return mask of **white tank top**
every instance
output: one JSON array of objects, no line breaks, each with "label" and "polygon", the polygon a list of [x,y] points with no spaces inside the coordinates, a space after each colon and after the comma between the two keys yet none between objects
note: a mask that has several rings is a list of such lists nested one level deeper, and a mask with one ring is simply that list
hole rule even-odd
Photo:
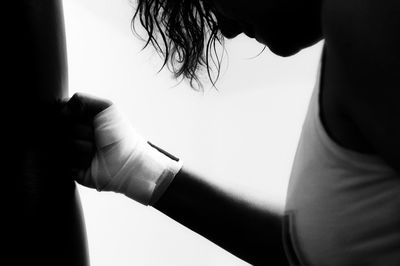
[{"label": "white tank top", "polygon": [[319,97],[321,70],[320,66],[315,87],[303,127],[292,171],[288,190],[284,223],[285,246],[292,265],[313,266],[400,266],[400,175],[380,158],[374,155],[363,154],[344,148],[333,141],[327,134],[320,120],[319,105]]}]

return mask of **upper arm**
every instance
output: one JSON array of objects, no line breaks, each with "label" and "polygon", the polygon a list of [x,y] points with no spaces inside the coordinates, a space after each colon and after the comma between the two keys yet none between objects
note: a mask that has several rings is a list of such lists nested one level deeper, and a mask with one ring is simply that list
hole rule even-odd
[{"label": "upper arm", "polygon": [[323,30],[327,45],[329,65],[329,77],[326,81],[343,101],[346,114],[358,129],[360,134],[374,150],[379,155],[394,168],[400,171],[400,106],[399,102],[400,96],[400,82],[398,78],[400,71],[400,50],[398,46],[400,39],[399,31],[400,27],[400,2],[396,0],[381,1],[375,0],[356,1],[340,0],[325,0],[322,14]]},{"label": "upper arm", "polygon": [[374,149],[376,153],[382,157],[388,164],[396,170],[400,171],[400,125],[399,121],[400,117],[400,104],[397,102],[400,96],[400,92],[398,86],[388,87],[378,87],[366,90],[356,99],[353,98],[353,103],[350,108],[350,115],[364,137]]}]

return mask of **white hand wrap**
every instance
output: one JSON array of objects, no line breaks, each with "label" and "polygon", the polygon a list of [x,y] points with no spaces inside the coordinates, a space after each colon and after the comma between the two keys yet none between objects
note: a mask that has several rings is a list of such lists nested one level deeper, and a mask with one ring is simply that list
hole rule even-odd
[{"label": "white hand wrap", "polygon": [[149,145],[133,128],[130,123],[114,105],[113,105],[96,115],[94,121],[95,142],[97,150],[89,169],[78,176],[78,183],[95,188],[99,191],[110,191],[122,193],[131,198],[145,205],[153,203],[161,196],[171,182],[182,166],[182,162],[173,160]]}]

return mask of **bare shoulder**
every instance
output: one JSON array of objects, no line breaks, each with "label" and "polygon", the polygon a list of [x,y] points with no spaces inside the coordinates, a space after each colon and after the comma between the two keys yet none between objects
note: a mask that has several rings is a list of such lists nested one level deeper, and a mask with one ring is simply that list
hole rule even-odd
[{"label": "bare shoulder", "polygon": [[341,56],[345,56],[349,63],[355,64],[367,64],[373,73],[378,69],[389,70],[395,67],[399,67],[400,50],[398,44],[400,40],[400,1],[396,0],[389,0],[385,1],[375,0],[324,0],[322,8],[322,24],[324,36],[331,50],[333,50]]},{"label": "bare shoulder", "polygon": [[381,1],[377,0],[325,0],[322,9],[322,22],[323,32],[326,42],[328,62],[327,78],[334,88],[336,92],[349,98],[353,101],[366,99],[370,96],[374,100],[390,100],[395,94],[399,96],[400,88],[398,76],[400,72],[400,45],[400,1],[396,0]]}]

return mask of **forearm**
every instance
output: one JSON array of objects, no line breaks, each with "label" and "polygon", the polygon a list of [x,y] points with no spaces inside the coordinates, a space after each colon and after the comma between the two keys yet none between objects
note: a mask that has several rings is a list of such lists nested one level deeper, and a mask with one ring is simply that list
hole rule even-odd
[{"label": "forearm", "polygon": [[205,237],[240,258],[254,265],[288,265],[285,256],[282,243],[281,232],[281,219],[280,215],[274,213],[234,194],[227,191],[201,176],[191,172],[184,167],[178,174],[165,193],[155,205],[154,207],[173,219]]},{"label": "forearm", "polygon": [[[239,194],[223,185],[219,185],[215,181],[189,171],[186,167],[181,168],[181,162],[155,146],[146,142],[130,125],[122,116],[115,107],[111,106],[100,112],[96,111],[92,112],[102,101],[75,94],[67,104],[71,113],[80,113],[79,117],[83,117],[90,112],[93,120],[93,134],[85,134],[81,132],[80,137],[73,137],[80,145],[87,135],[93,135],[94,139],[89,138],[85,141],[94,142],[96,147],[96,152],[95,156],[88,150],[88,168],[84,167],[77,174],[76,180],[82,184],[100,190],[112,191],[125,194],[129,197],[146,205],[150,204],[162,212],[237,256],[255,265],[287,265],[282,245],[281,230],[281,217],[266,208],[266,206]],[[165,192],[162,188],[164,184],[168,186]],[[172,181],[167,177],[175,177]]]}]

